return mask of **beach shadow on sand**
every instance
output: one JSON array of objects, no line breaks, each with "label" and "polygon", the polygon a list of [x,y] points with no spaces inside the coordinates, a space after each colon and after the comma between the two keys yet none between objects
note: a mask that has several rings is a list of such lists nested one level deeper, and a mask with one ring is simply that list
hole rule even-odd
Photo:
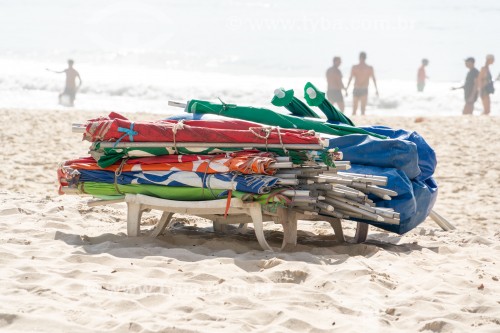
[{"label": "beach shadow on sand", "polygon": [[[215,233],[212,228],[197,228],[190,226],[181,226],[168,231],[156,238],[149,237],[146,233],[139,237],[129,237],[123,233],[114,234],[108,233],[93,237],[85,235],[66,233],[58,230],[53,239],[62,241],[69,245],[82,250],[81,254],[94,255],[106,253],[116,257],[140,259],[151,256],[163,256],[189,262],[197,261],[215,257],[247,257],[254,259],[258,257],[265,258],[277,256],[285,260],[302,260],[305,254],[317,264],[324,264],[326,260],[330,264],[340,264],[348,258],[353,256],[372,257],[380,251],[386,251],[396,255],[410,254],[414,252],[420,252],[425,249],[439,254],[439,248],[421,246],[414,242],[410,243],[401,243],[402,236],[380,233],[371,233],[365,243],[353,244],[351,237],[346,237],[346,242],[342,243],[336,240],[334,234],[322,235],[316,235],[309,232],[299,231],[296,248],[279,251],[283,237],[283,232],[274,230],[266,230],[266,239],[276,252],[262,251],[251,228],[244,233],[239,233],[234,230],[229,230],[226,234]],[[327,257],[339,257],[333,261]]]}]

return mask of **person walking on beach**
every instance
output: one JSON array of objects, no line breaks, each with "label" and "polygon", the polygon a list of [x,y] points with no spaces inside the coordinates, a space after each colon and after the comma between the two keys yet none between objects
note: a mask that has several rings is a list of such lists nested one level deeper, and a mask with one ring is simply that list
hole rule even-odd
[{"label": "person walking on beach", "polygon": [[366,57],[367,57],[365,52],[361,52],[359,56],[359,64],[352,66],[351,74],[346,88],[346,97],[347,95],[347,91],[353,78],[354,78],[353,101],[353,115],[356,115],[357,109],[360,102],[361,106],[361,115],[365,115],[365,111],[367,102],[368,93],[369,79],[372,78],[375,88],[377,97],[379,95],[375,77],[373,67],[366,64]]},{"label": "person walking on beach", "polygon": [[421,65],[418,70],[417,77],[417,88],[418,92],[423,92],[425,85],[426,79],[428,78],[426,74],[425,68],[429,63],[428,59],[422,59],[422,61]]},{"label": "person walking on beach", "polygon": [[464,89],[464,93],[465,105],[462,114],[465,115],[472,115],[474,108],[474,104],[478,98],[478,80],[479,71],[474,67],[475,63],[475,59],[472,57],[468,57],[465,61],[465,65],[470,71],[467,73],[464,85],[460,87],[452,88],[452,90],[460,89]]},{"label": "person walking on beach", "polygon": [[336,103],[338,106],[341,112],[344,112],[345,106],[342,91],[346,89],[343,83],[342,77],[343,77],[339,67],[341,63],[341,58],[336,55],[333,59],[333,66],[329,68],[326,72],[327,86],[327,98],[332,104]]},{"label": "person walking on beach", "polygon": [[489,69],[489,66],[494,63],[494,55],[490,54],[486,56],[486,61],[484,66],[482,67],[477,80],[478,82],[479,94],[480,94],[483,106],[483,115],[489,115],[491,110],[491,104],[490,95],[494,93],[494,85],[491,73]]},{"label": "person walking on beach", "polygon": [[[59,103],[66,106],[74,106],[74,101],[76,97],[76,93],[82,84],[82,80],[79,73],[73,68],[74,62],[73,60],[69,59],[67,63],[68,63],[68,68],[62,71],[51,71],[57,73],[66,73],[66,79],[64,91],[59,95]],[[76,85],[76,81],[77,77],[79,81],[78,86]],[[52,70],[46,69],[50,71]]]}]

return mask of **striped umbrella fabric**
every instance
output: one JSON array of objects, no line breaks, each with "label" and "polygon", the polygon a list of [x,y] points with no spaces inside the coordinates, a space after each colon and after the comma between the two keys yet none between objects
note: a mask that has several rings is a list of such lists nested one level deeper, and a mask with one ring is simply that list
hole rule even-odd
[{"label": "striped umbrella fabric", "polygon": [[[204,155],[208,154],[213,155],[231,153],[239,151],[246,150],[244,147],[238,148],[220,148],[216,147],[208,148],[187,148],[177,147],[177,153],[173,147],[139,147],[117,148],[100,148],[100,142],[96,142],[91,145],[90,154],[97,163],[99,167],[104,168],[108,167],[120,161],[124,158],[136,158],[183,154],[190,155]],[[294,164],[302,164],[317,155],[319,151],[307,150],[290,150],[286,151],[276,148],[271,148],[267,149],[259,149],[259,151],[267,152],[271,152],[279,156],[289,156]]]},{"label": "striped umbrella fabric", "polygon": [[[116,113],[112,113],[107,117],[92,119],[87,122],[83,136],[84,140],[93,142],[100,141],[125,142],[168,142],[173,143],[180,142],[191,143],[195,142],[202,143],[208,142],[217,143],[267,144],[320,144],[320,139],[313,131],[301,130],[280,129],[276,127],[267,127],[259,125],[245,129],[217,128],[210,127],[211,122],[215,126],[220,126],[221,121],[195,120],[189,121],[189,125],[182,121],[169,120],[151,121],[142,121],[134,122]],[[252,124],[247,122],[243,124]]]},{"label": "striped umbrella fabric", "polygon": [[75,169],[98,170],[130,172],[145,171],[186,171],[206,173],[210,174],[236,171],[245,174],[260,174],[273,175],[277,170],[270,168],[271,164],[275,162],[274,154],[250,150],[226,154],[214,155],[168,155],[140,158],[133,158],[127,159],[104,168],[100,167],[92,157],[87,158],[67,161],[63,163],[63,166]]},{"label": "striped umbrella fabric", "polygon": [[203,147],[195,148],[189,148],[177,147],[177,150],[171,145],[163,147],[138,147],[116,148],[100,148],[100,142],[94,142],[90,148],[90,154],[98,164],[100,167],[104,168],[112,165],[120,161],[124,158],[129,157],[134,158],[149,157],[169,155],[204,155],[211,154],[209,155],[223,154],[227,152],[233,152],[245,149],[243,147],[239,148],[223,148],[213,147],[207,148]]},{"label": "striped umbrella fabric", "polygon": [[179,171],[155,171],[133,172],[123,172],[118,174],[110,171],[90,170],[81,169],[79,172],[78,182],[92,182],[115,183],[122,185],[135,184],[142,184],[157,185],[179,187],[194,187],[225,190],[235,190],[245,192],[258,194],[269,193],[276,184],[279,178],[263,175],[241,175],[237,173],[226,173],[206,174],[197,172]]}]

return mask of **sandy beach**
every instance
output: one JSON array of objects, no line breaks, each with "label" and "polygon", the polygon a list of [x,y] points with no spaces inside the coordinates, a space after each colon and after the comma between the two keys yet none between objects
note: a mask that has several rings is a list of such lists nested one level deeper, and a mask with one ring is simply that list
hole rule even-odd
[{"label": "sandy beach", "polygon": [[[365,244],[340,244],[335,242],[329,224],[318,222],[299,222],[299,241],[295,252],[262,252],[252,232],[222,236],[214,234],[210,221],[178,214],[173,231],[156,239],[146,237],[130,238],[126,237],[125,204],[88,208],[86,202],[90,198],[57,195],[56,166],[60,161],[86,155],[89,143],[81,141],[81,135],[71,133],[71,125],[104,113],[92,112],[0,109],[1,170],[0,203],[0,332],[372,332],[500,332],[500,200],[497,191],[500,184],[499,141],[497,137],[500,121],[499,117],[353,117],[357,125],[378,124],[418,131],[433,147],[439,160],[435,177],[440,187],[435,209],[457,227],[456,231],[444,232],[430,219],[402,237],[372,227]],[[281,227],[270,222],[266,226],[266,236],[273,246],[279,246],[282,236]],[[159,212],[145,213],[143,229],[158,222]],[[138,113],[125,115],[133,119],[157,119],[160,115]],[[354,235],[355,224],[347,222],[343,226],[347,237]]]}]

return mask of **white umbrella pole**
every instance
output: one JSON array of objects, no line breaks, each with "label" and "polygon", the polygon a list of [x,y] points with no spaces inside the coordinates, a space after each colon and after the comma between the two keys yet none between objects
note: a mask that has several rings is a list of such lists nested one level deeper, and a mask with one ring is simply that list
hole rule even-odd
[{"label": "white umbrella pole", "polygon": [[277,177],[281,179],[292,179],[297,180],[297,176],[294,174],[282,173],[284,172],[279,171],[272,176]]},{"label": "white umbrella pole", "polygon": [[443,230],[448,231],[456,229],[450,222],[441,215],[434,210],[433,209],[429,215]]},{"label": "white umbrella pole", "polygon": [[185,109],[187,105],[188,104],[180,102],[172,101],[168,101],[168,105],[171,106],[182,108],[184,108]]},{"label": "white umbrella pole", "polygon": [[340,201],[357,207],[368,212],[379,215],[385,218],[397,219],[398,221],[400,214],[392,211],[389,211],[370,206],[368,206],[365,204],[351,200],[350,200],[343,198],[333,197],[326,195],[329,197],[328,198]]},{"label": "white umbrella pole", "polygon": [[296,196],[292,198],[292,204],[295,203],[314,203],[314,205],[317,201],[317,199],[312,197],[308,197]]},{"label": "white umbrella pole", "polygon": [[374,179],[370,178],[360,177],[347,176],[342,173],[338,173],[337,176],[343,178],[347,180],[352,180],[350,181],[364,183],[375,185],[386,186],[387,184],[387,178],[386,180],[380,179]]},{"label": "white umbrella pole", "polygon": [[339,207],[344,210],[348,211],[352,211],[370,219],[379,222],[384,222],[384,218],[381,216],[367,211],[360,208],[343,202],[332,198],[327,198],[325,201],[335,207]]},{"label": "white umbrella pole", "polygon": [[280,194],[287,196],[292,196],[309,197],[310,195],[310,191],[304,190],[285,190],[280,192]]},{"label": "white umbrella pole", "polygon": [[321,210],[325,210],[330,212],[334,211],[334,206],[333,206],[329,204],[324,202],[318,201],[316,204],[316,206],[320,208]]},{"label": "white umbrella pole", "polygon": [[299,184],[299,180],[297,179],[279,179],[277,183],[280,185],[288,186],[297,185]]},{"label": "white umbrella pole", "polygon": [[378,187],[374,185],[368,185],[367,188],[370,191],[375,191],[381,193],[386,194],[390,196],[396,196],[399,194],[395,191],[383,188]]},{"label": "white umbrella pole", "polygon": [[344,215],[342,214],[337,211],[331,211],[321,210],[320,213],[324,215],[330,216],[341,219],[345,219],[349,217],[350,216]]}]

